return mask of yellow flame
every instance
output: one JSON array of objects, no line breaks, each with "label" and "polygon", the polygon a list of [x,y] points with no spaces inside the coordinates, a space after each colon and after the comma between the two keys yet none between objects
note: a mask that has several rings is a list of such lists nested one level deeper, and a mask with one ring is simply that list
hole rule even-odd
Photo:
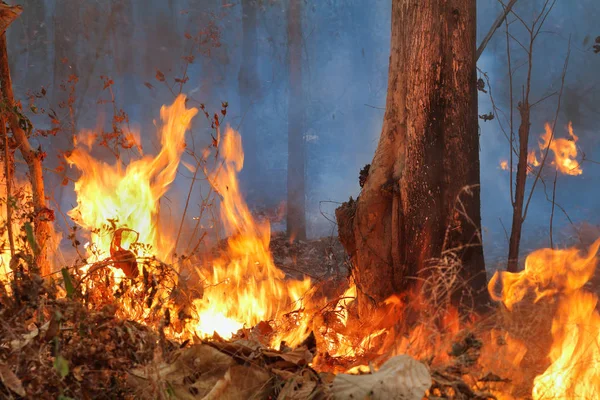
[{"label": "yellow flame", "polygon": [[[545,124],[545,132],[541,135],[539,145],[540,149],[543,151],[549,148],[554,156],[552,163],[558,171],[564,174],[576,176],[577,175],[581,175],[583,171],[579,163],[576,159],[578,153],[576,144],[579,138],[574,134],[572,124],[570,121],[568,127],[569,138],[557,138],[556,136],[552,137],[552,126],[548,123]],[[531,164],[535,166],[532,162]]]},{"label": "yellow flame", "polygon": [[500,164],[500,168],[503,170],[508,170],[508,161],[506,160],[501,160]]},{"label": "yellow flame", "polygon": [[[223,337],[228,337],[242,326],[250,327],[262,321],[269,321],[284,312],[300,307],[300,301],[310,287],[310,280],[296,281],[285,279],[285,274],[275,266],[269,249],[270,237],[270,227],[268,223],[260,223],[254,220],[240,192],[237,176],[243,166],[244,157],[240,134],[227,126],[219,148],[223,164],[212,176],[212,184],[221,197],[220,211],[222,222],[229,237],[226,254],[213,262],[212,268],[206,275],[204,299],[195,301],[199,320],[194,329],[199,336],[206,336],[216,332]],[[291,343],[301,340],[304,334],[302,326],[298,326],[298,336],[294,338],[286,337],[287,341]],[[298,322],[305,327],[306,321]],[[216,315],[222,316],[217,322]]]},{"label": "yellow flame", "polygon": [[[78,224],[92,232],[90,248],[95,250],[89,261],[95,261],[108,257],[114,229],[129,228],[139,233],[139,242],[150,245],[153,250],[142,252],[141,256],[156,255],[163,259],[167,257],[172,245],[171,241],[159,239],[156,223],[159,199],[163,196],[174,179],[185,144],[185,133],[198,110],[194,108],[187,109],[185,105],[185,95],[179,95],[171,106],[162,106],[160,113],[163,124],[161,131],[161,151],[155,158],[147,156],[132,162],[125,168],[118,162],[112,165],[96,159],[84,148],[76,147],[67,159],[69,164],[78,168],[82,173],[80,178],[75,183],[75,191],[77,195],[77,206],[68,213]],[[93,135],[86,133],[79,136],[78,142],[91,150]],[[109,221],[113,221],[116,226],[110,227]]]}]

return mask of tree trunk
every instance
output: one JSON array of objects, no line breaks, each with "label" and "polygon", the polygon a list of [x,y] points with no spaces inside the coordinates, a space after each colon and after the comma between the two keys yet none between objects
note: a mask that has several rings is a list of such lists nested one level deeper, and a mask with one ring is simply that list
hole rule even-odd
[{"label": "tree trunk", "polygon": [[257,142],[258,128],[256,115],[257,109],[252,107],[259,95],[260,87],[257,63],[258,46],[257,33],[257,5],[256,0],[242,0],[242,27],[243,35],[241,64],[238,76],[238,84],[240,96],[240,109],[242,120],[240,132],[242,136],[245,156],[241,179],[243,183],[247,201],[253,206],[259,199],[264,188],[264,174],[261,169],[258,154],[260,149]]},{"label": "tree trunk", "polygon": [[392,0],[391,52],[386,110],[381,136],[363,189],[356,203],[347,203],[337,211],[340,239],[353,258],[361,311],[393,294],[405,291],[436,270],[427,267],[443,256],[452,253],[462,262],[460,281],[468,284],[454,288],[453,300],[458,306],[464,286],[471,286],[478,302],[487,302],[486,278],[480,232],[479,149],[476,78],[476,0],[450,0],[442,2],[423,2],[419,0]]},{"label": "tree trunk", "polygon": [[515,197],[513,201],[513,214],[510,239],[509,242],[509,249],[507,271],[515,273],[518,272],[519,251],[524,215],[523,211],[527,176],[528,164],[527,160],[528,156],[528,146],[530,126],[530,107],[528,103],[528,92],[526,101],[519,106],[519,110],[521,118],[521,124],[518,131],[519,139],[519,155],[515,187]]},{"label": "tree trunk", "polygon": [[[51,223],[54,219],[53,211],[46,207],[42,166],[43,153],[41,149],[37,151],[32,148],[16,114],[12,112],[7,112],[7,117],[15,142],[27,164],[29,169],[29,175],[32,187],[33,214],[35,245],[33,249],[34,255],[34,263],[39,269],[42,276],[46,276],[51,272],[47,256],[47,244],[52,231]],[[7,51],[6,34],[2,33],[0,37],[0,82],[3,100],[9,110],[15,108],[15,103],[10,73]]]},{"label": "tree trunk", "polygon": [[305,196],[305,145],[303,136],[304,130],[304,110],[302,86],[302,28],[301,24],[302,6],[302,0],[290,0],[288,8],[287,23],[289,63],[289,88],[288,121],[288,157],[287,180],[287,233],[289,238],[302,240],[306,239]]}]

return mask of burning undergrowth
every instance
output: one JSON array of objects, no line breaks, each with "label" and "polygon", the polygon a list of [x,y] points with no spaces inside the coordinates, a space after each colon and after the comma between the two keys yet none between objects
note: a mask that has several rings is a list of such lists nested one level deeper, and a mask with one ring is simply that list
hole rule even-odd
[{"label": "burning undergrowth", "polygon": [[91,142],[82,139],[67,161],[83,173],[75,185],[79,203],[69,214],[89,236],[81,262],[54,275],[52,281],[40,279],[26,259],[14,258],[1,297],[0,372],[3,394],[45,398],[205,398],[276,398],[280,399],[335,398],[430,398],[594,398],[597,393],[600,325],[595,295],[583,289],[594,273],[599,242],[595,242],[584,256],[577,249],[536,251],[527,258],[525,270],[518,274],[498,273],[491,281],[489,291],[501,307],[481,316],[452,307],[461,265],[451,252],[432,262],[431,270],[418,288],[389,298],[367,315],[358,315],[357,291],[337,242],[288,243],[283,237],[272,238],[268,222],[255,219],[240,194],[237,177],[244,163],[240,134],[228,127],[217,133],[213,143],[214,167],[198,164],[219,200],[220,220],[227,239],[203,257],[173,255],[177,243],[157,221],[159,202],[175,178],[185,147],[185,134],[198,110],[186,107],[185,96],[179,96],[171,106],[161,108],[161,150],[155,157],[145,156],[126,165],[103,163],[90,155]]}]

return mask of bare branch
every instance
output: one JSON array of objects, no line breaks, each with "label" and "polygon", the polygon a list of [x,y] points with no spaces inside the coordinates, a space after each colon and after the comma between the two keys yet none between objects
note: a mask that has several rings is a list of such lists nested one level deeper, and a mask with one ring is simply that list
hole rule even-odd
[{"label": "bare branch", "polygon": [[494,22],[491,27],[489,31],[477,49],[476,56],[476,60],[478,60],[489,42],[498,28],[500,27],[513,7],[517,0],[510,0],[505,8],[503,4],[503,10]]}]

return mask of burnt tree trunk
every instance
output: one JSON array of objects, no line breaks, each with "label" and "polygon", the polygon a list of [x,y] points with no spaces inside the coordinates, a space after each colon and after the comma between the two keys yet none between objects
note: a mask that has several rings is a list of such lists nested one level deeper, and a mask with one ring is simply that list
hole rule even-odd
[{"label": "burnt tree trunk", "polygon": [[288,121],[288,154],[287,177],[287,231],[288,237],[301,240],[306,239],[305,194],[305,145],[303,136],[304,130],[304,125],[302,79],[302,28],[301,24],[302,6],[302,0],[289,0],[287,23],[289,63],[289,88]]},{"label": "burnt tree trunk", "polygon": [[[480,233],[479,148],[476,79],[476,0],[450,0],[442,2],[423,2],[419,0],[392,0],[391,51],[386,109],[381,136],[363,189],[356,202],[347,203],[337,211],[340,238],[353,259],[361,311],[393,294],[405,291],[436,270],[427,268],[434,260],[452,252],[462,263],[461,280],[474,289],[479,302],[487,302],[486,278]],[[453,298],[459,303],[463,288],[456,286]]]}]

